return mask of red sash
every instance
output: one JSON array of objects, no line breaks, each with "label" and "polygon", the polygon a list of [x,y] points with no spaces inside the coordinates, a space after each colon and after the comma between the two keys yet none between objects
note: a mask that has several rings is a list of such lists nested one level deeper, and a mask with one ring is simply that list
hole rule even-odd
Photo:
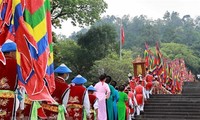
[{"label": "red sash", "polygon": [[70,91],[69,100],[67,106],[67,111],[69,115],[69,119],[67,120],[82,120],[83,118],[83,103],[86,90],[86,88],[81,85],[74,85],[76,86],[72,86],[70,87]]},{"label": "red sash", "polygon": [[58,105],[56,105],[50,104],[52,105],[48,104],[47,104],[43,102],[41,105],[44,111],[46,116],[47,116],[47,119],[52,120],[57,120],[58,112]]}]

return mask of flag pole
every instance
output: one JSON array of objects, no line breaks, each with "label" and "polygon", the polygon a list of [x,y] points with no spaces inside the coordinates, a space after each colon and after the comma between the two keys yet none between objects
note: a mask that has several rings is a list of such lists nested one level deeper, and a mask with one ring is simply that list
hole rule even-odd
[{"label": "flag pole", "polygon": [[121,33],[121,25],[120,28],[120,61],[121,59],[121,55],[122,43],[121,38],[122,40]]}]

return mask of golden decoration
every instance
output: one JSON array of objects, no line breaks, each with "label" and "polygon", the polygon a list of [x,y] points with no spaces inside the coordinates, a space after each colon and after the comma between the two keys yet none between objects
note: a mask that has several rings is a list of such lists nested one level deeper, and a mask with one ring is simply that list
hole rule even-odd
[{"label": "golden decoration", "polygon": [[42,103],[41,105],[43,108],[44,109],[55,112],[58,112],[58,106],[55,106],[47,104]]}]

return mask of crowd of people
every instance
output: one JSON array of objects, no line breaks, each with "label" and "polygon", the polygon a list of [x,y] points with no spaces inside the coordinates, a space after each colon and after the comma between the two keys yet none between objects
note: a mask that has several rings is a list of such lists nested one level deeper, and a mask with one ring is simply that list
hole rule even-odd
[{"label": "crowd of people", "polygon": [[52,96],[57,103],[55,104],[50,104],[45,101],[32,101],[25,95],[25,91],[22,89],[18,89],[17,82],[17,68],[15,52],[16,52],[16,46],[14,42],[5,43],[2,47],[2,50],[5,56],[7,64],[0,63],[0,120],[13,120],[18,119],[24,120],[29,119],[33,120],[37,119],[58,120],[99,120],[131,120],[135,118],[135,115],[140,115],[140,111],[144,111],[144,106],[145,102],[156,89],[157,76],[155,75],[153,76],[149,70],[146,76],[139,75],[135,77],[128,73],[128,81],[124,81],[124,84],[118,85],[116,81],[112,80],[112,77],[104,73],[98,77],[99,81],[88,87],[84,85],[87,81],[85,77],[78,75],[73,78],[70,84],[65,83],[67,79],[68,81],[69,76],[72,71],[63,63],[54,70],[55,76],[55,89]]}]

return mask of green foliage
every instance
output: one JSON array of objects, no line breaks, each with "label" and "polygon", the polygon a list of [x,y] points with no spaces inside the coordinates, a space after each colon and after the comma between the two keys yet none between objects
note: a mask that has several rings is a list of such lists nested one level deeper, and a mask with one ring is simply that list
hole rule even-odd
[{"label": "green foliage", "polygon": [[[157,40],[161,46],[161,51],[164,56],[171,59],[180,58],[184,58],[187,67],[195,73],[198,73],[200,70],[200,62],[198,58],[200,57],[200,16],[194,19],[187,15],[180,18],[179,13],[175,12],[170,13],[166,12],[164,15],[163,19],[152,20],[147,18],[147,16],[142,15],[132,18],[126,15],[121,18],[113,16],[107,16],[97,22],[88,30],[85,29],[77,33],[73,33],[72,37],[75,41],[70,40],[66,40],[65,36],[56,36],[54,52],[56,65],[63,62],[67,64],[72,69],[74,74],[80,73],[87,78],[91,82],[98,81],[98,77],[99,73],[103,71],[112,76],[114,80],[116,80],[121,83],[127,80],[127,75],[133,68],[131,63],[132,59],[137,57],[137,55],[143,56],[144,49],[145,47],[144,43],[146,42],[149,46],[155,53],[155,47]],[[120,62],[119,57],[119,49],[120,27],[121,23],[123,24],[125,33],[125,43],[122,54],[123,58]],[[132,51],[130,53],[127,51]]]},{"label": "green foliage", "polygon": [[[103,24],[105,25],[91,27],[87,33],[83,35],[79,36],[78,43],[82,48],[87,49],[89,54],[90,54],[90,58],[94,60],[98,60],[103,58],[111,52],[114,51],[116,51],[116,47],[115,47],[117,43],[116,42],[116,36],[117,34],[113,26],[107,24]],[[92,60],[91,62],[93,62]]]},{"label": "green foliage", "polygon": [[95,62],[90,72],[88,72],[92,75],[90,81],[93,82],[97,82],[98,80],[98,76],[103,73],[107,73],[106,74],[111,76],[113,80],[117,81],[119,85],[120,84],[124,84],[127,80],[127,76],[129,72],[133,73],[132,56],[132,51],[124,50],[123,53],[122,60],[119,60],[119,55],[114,52],[113,52],[106,57],[100,60],[95,61]]},{"label": "green foliage", "polygon": [[[147,16],[142,15],[133,17],[134,18],[130,18],[130,16],[123,16],[122,18],[118,18],[114,16],[108,16],[104,17],[101,21],[101,23],[106,22],[114,25],[116,30],[119,30],[119,27],[121,23],[123,24],[125,33],[125,44],[123,48],[126,49],[131,49],[135,48],[141,52],[143,51],[145,47],[144,45],[145,41],[150,47],[155,47],[156,41],[160,42],[161,43],[172,43],[170,42],[182,44],[188,46],[188,49],[193,51],[192,55],[196,57],[200,57],[200,25],[200,17],[195,18],[191,18],[190,15],[185,15],[181,18],[177,12],[171,12],[171,13],[167,11],[164,15],[163,19],[151,20],[153,19],[148,19]],[[187,64],[189,68],[193,71],[199,71],[200,69],[199,65],[195,65],[199,62],[195,62],[192,64]],[[118,37],[120,36],[120,32],[116,32],[118,33]],[[174,57],[172,54],[168,56],[170,57]],[[100,25],[99,21],[98,24]],[[181,55],[176,55],[179,56]]]},{"label": "green foliage", "polygon": [[102,0],[52,0],[51,15],[52,13],[52,23],[54,26],[55,27],[62,27],[61,24],[61,22],[67,20],[71,20],[71,22],[75,27],[77,24],[81,26],[85,25],[89,25],[93,23],[97,20],[100,19],[100,15],[104,12],[107,7],[107,3],[106,3]]},{"label": "green foliage", "polygon": [[101,25],[103,26],[93,27],[86,33],[82,35],[78,36],[78,45],[77,42],[69,39],[66,39],[65,36],[59,35],[56,36],[57,40],[57,42],[54,46],[54,56],[55,66],[62,64],[60,63],[64,63],[72,69],[74,75],[79,74],[80,74],[88,78],[90,78],[90,76],[89,72],[94,63],[94,61],[99,60],[103,58],[112,52],[116,51],[115,45],[116,47],[116,32],[111,25]]},{"label": "green foliage", "polygon": [[68,40],[70,39],[66,40],[61,40],[57,42],[54,46],[54,59],[55,67],[59,66],[61,63],[65,63],[71,70],[72,68],[72,71],[75,71],[77,69],[77,65],[78,63],[76,59],[77,59],[77,55],[80,50],[81,50],[80,46],[78,46],[76,42],[72,40]]}]

